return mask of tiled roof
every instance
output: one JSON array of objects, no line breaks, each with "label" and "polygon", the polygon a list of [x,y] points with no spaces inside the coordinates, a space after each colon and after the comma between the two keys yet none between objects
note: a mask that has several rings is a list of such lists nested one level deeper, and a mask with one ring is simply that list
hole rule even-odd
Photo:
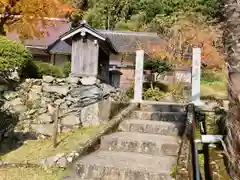
[{"label": "tiled roof", "polygon": [[[28,39],[23,42],[25,46],[32,46],[38,48],[47,49],[49,45],[53,44],[59,37],[59,36],[68,31],[70,27],[70,23],[68,22],[64,19],[56,19],[54,23],[55,25],[50,26],[50,25],[43,27],[42,27],[46,33],[45,37],[41,38],[33,37],[35,38],[29,39]],[[19,38],[18,34],[14,33],[8,33],[7,35],[10,39],[19,40]]]},{"label": "tiled roof", "polygon": [[117,48],[119,52],[124,52],[126,53],[131,52],[135,52],[136,49],[140,49],[141,48],[145,50],[146,51],[150,51],[151,46],[159,44],[164,44],[165,42],[164,40],[157,35],[157,33],[137,32],[128,32],[110,31],[100,30],[100,32],[101,32],[107,36]]},{"label": "tiled roof", "polygon": [[[151,50],[152,46],[159,45],[159,44],[163,45],[166,43],[163,38],[161,38],[156,34],[158,33],[135,32],[123,32],[113,31],[99,30],[99,31],[110,39],[112,43],[120,53],[131,53],[136,51],[134,50],[141,48],[148,52]],[[66,53],[66,49],[68,49],[68,54],[72,53],[71,52],[71,47],[66,47],[66,43],[60,41],[56,43],[56,45],[52,47],[51,52],[56,53],[58,53],[62,51]]]},{"label": "tiled roof", "polygon": [[[126,32],[114,31],[102,30],[98,30],[99,32],[109,38],[112,43],[116,48],[118,52],[125,53],[131,53],[136,51],[134,50],[141,48],[145,50],[146,52],[150,51],[151,46],[154,45],[164,45],[165,43],[164,39],[159,37],[157,33],[139,32]],[[71,54],[71,46],[66,43],[66,42],[59,40],[59,37],[68,32],[70,28],[70,23],[65,21],[58,21],[55,27],[45,27],[48,34],[44,38],[40,39],[36,38],[30,39],[25,40],[24,43],[26,46],[31,46],[48,50],[53,53],[64,54]],[[8,37],[14,39],[19,39],[17,34],[13,33],[9,33],[11,34],[7,34]]]}]

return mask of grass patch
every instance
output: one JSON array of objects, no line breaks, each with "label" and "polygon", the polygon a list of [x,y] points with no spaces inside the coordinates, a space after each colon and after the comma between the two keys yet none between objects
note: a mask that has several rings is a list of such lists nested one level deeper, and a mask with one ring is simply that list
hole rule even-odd
[{"label": "grass patch", "polygon": [[223,155],[222,151],[216,148],[211,148],[210,150],[210,154],[211,168],[215,171],[217,175],[219,180],[230,180],[230,178],[227,172],[225,164],[224,165]]},{"label": "grass patch", "polygon": [[220,97],[226,97],[227,95],[227,86],[228,88],[227,82],[228,84],[227,77],[227,72],[224,71],[224,70],[221,72],[210,72],[208,71],[204,72],[204,71],[202,72],[201,83],[201,96],[205,96]]},{"label": "grass patch", "polygon": [[224,82],[217,81],[215,82],[210,83],[206,82],[201,82],[200,93],[201,91],[201,96],[205,96],[222,97],[226,97],[227,95],[227,83],[223,81]]},{"label": "grass patch", "polygon": [[74,130],[71,132],[60,134],[58,137],[58,146],[55,148],[53,148],[51,139],[39,140],[29,140],[24,143],[21,147],[2,156],[1,158],[3,161],[17,163],[26,163],[24,162],[33,163],[37,163],[43,159],[49,157],[49,156],[53,156],[59,153],[70,153],[75,150],[79,149],[84,143],[99,132],[104,129],[105,125],[106,124],[103,124],[99,126],[95,126],[87,128],[83,128]]},{"label": "grass patch", "polygon": [[170,175],[172,178],[176,178],[177,169],[177,165],[175,164],[174,164],[171,169]]},{"label": "grass patch", "polygon": [[58,180],[63,177],[65,176],[66,171],[64,171],[60,169],[53,169],[33,168],[19,168],[15,167],[7,168],[3,167],[5,168],[0,168],[0,180],[25,180],[29,179],[34,180]]}]

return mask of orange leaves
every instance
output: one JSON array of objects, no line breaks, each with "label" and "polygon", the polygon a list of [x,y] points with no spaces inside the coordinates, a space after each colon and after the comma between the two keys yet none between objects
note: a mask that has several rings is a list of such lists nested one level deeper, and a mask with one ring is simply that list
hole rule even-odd
[{"label": "orange leaves", "polygon": [[73,12],[74,10],[73,6],[69,4],[65,4],[61,5],[61,8],[59,8],[59,14],[69,14]]},{"label": "orange leaves", "polygon": [[35,36],[40,37],[43,33],[41,29],[43,27],[46,25],[50,25],[54,21],[50,21],[46,18],[53,18],[64,17],[73,11],[73,7],[71,5],[61,2],[61,0],[12,0],[13,3],[11,5],[9,0],[0,0],[0,15],[5,18],[0,19],[0,24],[3,23],[5,32],[10,32],[14,31],[20,34],[21,38],[26,38]]},{"label": "orange leaves", "polygon": [[217,36],[220,32],[218,32],[211,27],[210,25],[205,25],[203,22],[202,24],[198,23],[194,23],[186,21],[186,24],[179,30],[185,35],[183,36],[184,40],[183,42],[187,42],[188,46],[190,48],[194,46],[197,47],[201,47],[202,51],[202,61],[207,64],[207,68],[216,68],[218,69],[223,67],[224,63],[224,58],[222,52],[221,54],[221,49],[220,49],[215,45],[218,39]]},{"label": "orange leaves", "polygon": [[191,66],[192,50],[193,47],[200,47],[202,51],[202,60],[207,66],[207,68],[211,68],[221,69],[224,65],[224,55],[221,50],[217,44],[219,39],[218,38],[221,33],[218,29],[218,31],[211,26],[206,24],[207,23],[203,21],[197,22],[192,21],[187,15],[185,18],[179,20],[173,24],[166,35],[168,37],[167,44],[167,48],[163,48],[163,46],[151,46],[152,52],[155,56],[161,57],[165,56],[169,61],[179,67],[180,66]]}]

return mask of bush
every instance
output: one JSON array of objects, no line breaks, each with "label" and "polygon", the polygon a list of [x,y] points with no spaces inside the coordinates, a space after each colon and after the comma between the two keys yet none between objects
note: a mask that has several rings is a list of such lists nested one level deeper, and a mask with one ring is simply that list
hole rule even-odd
[{"label": "bush", "polygon": [[147,89],[144,89],[143,92],[143,99],[146,100],[150,100],[159,101],[168,95],[169,94],[167,94],[159,89],[160,88],[151,88]]},{"label": "bush", "polygon": [[37,72],[35,73],[37,73],[41,76],[44,75],[48,75],[61,78],[62,77],[64,77],[63,71],[60,67],[53,65],[52,64],[38,61],[34,61],[35,65],[39,68],[37,68]]},{"label": "bush", "polygon": [[149,59],[144,62],[144,69],[147,70],[152,70],[153,73],[160,73],[158,74],[162,73],[167,72],[172,70],[172,66],[165,60],[163,60],[152,58],[154,59]]},{"label": "bush", "polygon": [[30,52],[21,44],[15,41],[11,40],[4,36],[0,36],[0,71],[5,71],[12,68],[18,68],[20,71],[21,74],[23,68],[28,64],[28,62],[32,60],[32,56]]},{"label": "bush", "polygon": [[134,84],[133,84],[125,91],[127,92],[125,92],[127,97],[130,99],[132,99],[134,96]]},{"label": "bush", "polygon": [[71,62],[65,62],[63,68],[63,73],[66,77],[70,75],[69,74],[71,73]]},{"label": "bush", "polygon": [[23,70],[23,77],[26,78],[42,78],[43,75],[48,75],[61,78],[62,77],[64,77],[63,71],[60,67],[53,65],[49,63],[38,61],[30,61]]},{"label": "bush", "polygon": [[22,78],[41,78],[42,76],[42,75],[39,70],[39,68],[36,64],[35,61],[29,61],[26,66],[22,69]]}]

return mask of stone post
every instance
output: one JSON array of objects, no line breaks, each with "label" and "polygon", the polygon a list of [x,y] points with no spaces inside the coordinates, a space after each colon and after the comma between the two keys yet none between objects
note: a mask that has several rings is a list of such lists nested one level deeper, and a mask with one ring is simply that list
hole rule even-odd
[{"label": "stone post", "polygon": [[134,98],[133,102],[137,103],[141,103],[142,101],[142,95],[143,79],[143,70],[144,56],[144,52],[143,50],[139,50],[137,51],[136,52],[136,56],[135,71],[135,75],[134,92]]},{"label": "stone post", "polygon": [[192,99],[191,97],[192,103],[194,103],[196,105],[202,105],[202,102],[200,100],[200,86],[201,70],[201,49],[199,48],[193,48],[192,63]]}]

